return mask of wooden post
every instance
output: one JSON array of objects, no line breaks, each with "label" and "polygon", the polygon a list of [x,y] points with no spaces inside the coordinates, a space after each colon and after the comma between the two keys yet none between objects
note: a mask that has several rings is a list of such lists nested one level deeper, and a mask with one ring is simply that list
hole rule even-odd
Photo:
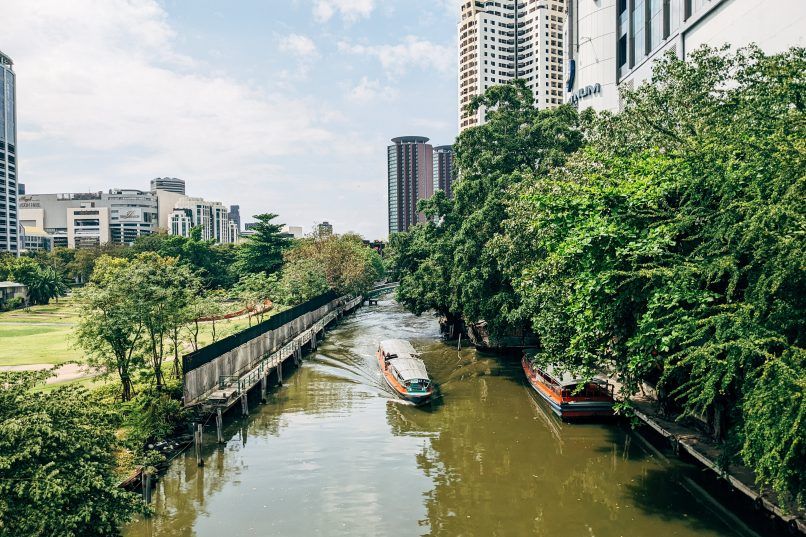
[{"label": "wooden post", "polygon": [[248,403],[248,392],[244,392],[241,396],[241,400],[242,414],[244,416],[248,416],[249,414]]},{"label": "wooden post", "polygon": [[196,427],[195,438],[195,448],[197,464],[200,467],[204,466],[202,455],[203,431],[203,423],[198,423]]},{"label": "wooden post", "polygon": [[218,407],[216,410],[216,416],[217,436],[217,440],[218,444],[224,444],[223,433],[223,423],[222,408]]},{"label": "wooden post", "polygon": [[143,499],[146,504],[149,504],[151,500],[152,484],[152,473],[149,467],[143,469],[141,478],[142,486],[142,493]]},{"label": "wooden post", "polygon": [[281,385],[283,384],[282,359],[281,361],[280,359],[277,366],[278,384]]},{"label": "wooden post", "polygon": [[261,377],[261,401],[262,403],[266,403],[267,399],[267,379],[265,375]]}]

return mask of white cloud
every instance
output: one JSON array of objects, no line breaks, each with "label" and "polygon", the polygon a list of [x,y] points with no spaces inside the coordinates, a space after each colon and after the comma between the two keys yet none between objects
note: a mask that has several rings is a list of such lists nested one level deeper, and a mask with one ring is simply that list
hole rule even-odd
[{"label": "white cloud", "polygon": [[345,22],[353,22],[359,19],[369,17],[375,7],[375,0],[315,0],[313,7],[314,18],[319,22],[328,22],[337,12]]},{"label": "white cloud", "polygon": [[318,51],[316,45],[313,40],[306,36],[298,34],[291,34],[280,38],[279,45],[280,50],[294,55],[300,58],[309,59],[314,58],[318,56]]},{"label": "white cloud", "polygon": [[355,44],[345,41],[339,42],[338,50],[343,53],[367,56],[376,58],[380,63],[388,76],[395,77],[405,74],[410,68],[432,69],[445,74],[455,73],[456,55],[454,47],[432,43],[414,36],[406,36],[401,43],[396,44],[374,45]]},{"label": "white cloud", "polygon": [[[108,154],[107,167],[93,170],[106,184],[137,186],[160,173],[187,177],[191,193],[232,192],[220,186],[232,180],[261,182],[265,186],[279,168],[271,159],[320,151],[334,138],[319,117],[326,106],[310,99],[269,92],[240,82],[177,52],[173,42],[174,34],[161,7],[155,0],[44,0],[40,1],[13,0],[3,3],[3,50],[13,58],[17,75],[20,140],[48,144],[79,153]],[[32,192],[73,190],[88,180],[80,162],[58,168],[60,176],[37,176],[35,170],[53,170],[45,160],[30,163],[25,180]],[[300,50],[310,54],[303,43]]]},{"label": "white cloud", "polygon": [[398,91],[392,87],[383,85],[377,80],[370,80],[368,77],[364,76],[357,85],[352,88],[349,93],[349,98],[354,101],[364,103],[375,101],[392,101],[398,97]]}]

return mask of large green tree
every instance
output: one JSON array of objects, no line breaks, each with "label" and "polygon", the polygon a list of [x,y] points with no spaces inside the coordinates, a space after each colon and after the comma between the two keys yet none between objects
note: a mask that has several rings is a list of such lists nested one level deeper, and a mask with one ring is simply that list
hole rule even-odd
[{"label": "large green tree", "polygon": [[90,395],[86,390],[75,386],[60,387],[48,394],[36,389],[38,375],[0,372],[0,535],[41,537],[111,536],[120,535],[120,526],[144,508],[139,497],[120,488],[115,473],[115,453],[120,447],[115,432],[118,422],[116,414],[105,405],[88,401]]},{"label": "large green tree", "polygon": [[[508,210],[507,235],[499,241],[499,259],[506,259],[506,274],[543,345],[544,359],[570,369],[614,369],[632,392],[642,379],[656,382],[661,400],[687,414],[707,417],[716,437],[732,439],[744,461],[756,471],[760,482],[803,505],[806,494],[806,437],[803,385],[806,377],[806,272],[803,265],[806,258],[806,145],[806,52],[799,48],[769,57],[754,47],[733,53],[705,48],[691,53],[686,63],[670,55],[656,65],[652,83],[623,94],[624,110],[617,115],[603,114],[587,132],[589,146],[547,177],[535,174],[522,183]],[[767,414],[777,416],[774,427]]]},{"label": "large green tree", "polygon": [[253,234],[248,236],[237,251],[238,261],[237,266],[240,272],[272,274],[281,268],[283,261],[283,252],[291,246],[292,241],[286,234],[281,231],[282,224],[277,224],[272,222],[278,215],[270,213],[254,215],[256,222],[251,230]]}]

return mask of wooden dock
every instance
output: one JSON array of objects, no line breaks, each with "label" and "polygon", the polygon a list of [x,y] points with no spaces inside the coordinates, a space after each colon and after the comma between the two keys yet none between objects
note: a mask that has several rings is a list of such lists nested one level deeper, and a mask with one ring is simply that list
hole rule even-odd
[{"label": "wooden dock", "polygon": [[[797,514],[785,512],[779,505],[778,499],[773,492],[760,492],[757,487],[755,474],[748,468],[739,464],[733,464],[727,469],[721,467],[717,462],[721,457],[722,447],[709,436],[692,427],[687,426],[677,421],[672,417],[662,415],[659,411],[657,401],[653,398],[651,389],[645,391],[651,395],[635,396],[630,399],[635,417],[668,441],[675,454],[685,453],[706,468],[716,473],[719,477],[724,479],[736,490],[750,499],[755,509],[766,511],[783,522],[792,535],[799,533],[806,536],[806,520]],[[619,391],[622,385],[617,381],[609,379]]]}]

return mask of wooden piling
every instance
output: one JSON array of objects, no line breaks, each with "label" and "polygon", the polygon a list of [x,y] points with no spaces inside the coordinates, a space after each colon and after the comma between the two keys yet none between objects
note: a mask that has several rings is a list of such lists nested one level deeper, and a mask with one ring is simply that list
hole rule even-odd
[{"label": "wooden piling", "polygon": [[248,392],[244,392],[241,396],[241,401],[242,415],[244,416],[248,416],[249,414],[248,403]]},{"label": "wooden piling", "polygon": [[142,481],[142,496],[145,503],[148,504],[151,502],[152,484],[152,473],[150,468],[144,468],[142,472],[141,483]]},{"label": "wooden piling", "polygon": [[261,402],[266,404],[267,400],[267,378],[265,375],[261,377]]},{"label": "wooden piling", "polygon": [[277,366],[278,385],[282,385],[283,383],[282,359],[280,360]]},{"label": "wooden piling", "polygon": [[223,423],[222,408],[218,407],[216,410],[216,418],[217,436],[217,440],[218,444],[224,444],[223,433]]},{"label": "wooden piling", "polygon": [[196,425],[195,440],[195,449],[197,464],[200,467],[204,466],[202,455],[203,431],[203,424],[199,423]]}]

